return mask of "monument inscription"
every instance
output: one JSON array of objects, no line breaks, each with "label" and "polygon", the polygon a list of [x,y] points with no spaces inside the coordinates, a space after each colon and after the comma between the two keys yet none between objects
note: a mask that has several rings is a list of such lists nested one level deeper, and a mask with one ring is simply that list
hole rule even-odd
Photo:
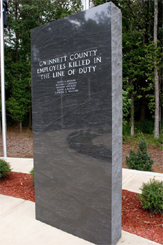
[{"label": "monument inscription", "polygon": [[37,219],[96,244],[103,245],[115,245],[121,235],[121,199],[122,177],[122,69],[121,11],[111,2],[99,6],[36,28],[31,31],[31,58],[32,92],[33,135],[34,145],[34,160],[36,215]]},{"label": "monument inscription", "polygon": [[64,93],[78,92],[76,79],[66,80],[60,81],[58,82],[56,78],[64,78],[67,74],[71,79],[72,75],[74,77],[77,75],[89,73],[96,72],[96,69],[98,69],[98,63],[102,63],[102,58],[101,56],[97,56],[98,54],[98,49],[94,49],[92,50],[88,50],[80,52],[76,52],[72,54],[66,55],[45,60],[42,60],[38,62],[38,68],[36,68],[36,72],[41,80],[53,79],[56,84],[56,90],[55,94]]}]

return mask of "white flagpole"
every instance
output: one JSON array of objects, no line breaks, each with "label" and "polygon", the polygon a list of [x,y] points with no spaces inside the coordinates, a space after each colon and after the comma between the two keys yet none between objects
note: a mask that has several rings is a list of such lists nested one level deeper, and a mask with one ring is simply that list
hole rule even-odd
[{"label": "white flagpole", "polygon": [[89,0],[82,0],[83,6],[84,6],[84,10],[90,9],[89,8]]},{"label": "white flagpole", "polygon": [[7,157],[7,148],[6,131],[6,114],[5,97],[5,76],[4,59],[4,31],[3,14],[3,0],[1,0],[1,5],[0,12],[1,10],[0,25],[0,30],[1,48],[1,94],[2,116],[2,128],[3,146],[3,156],[6,157]]},{"label": "white flagpole", "polygon": [[86,7],[86,10],[89,9],[89,0],[86,0],[86,5],[85,3]]}]

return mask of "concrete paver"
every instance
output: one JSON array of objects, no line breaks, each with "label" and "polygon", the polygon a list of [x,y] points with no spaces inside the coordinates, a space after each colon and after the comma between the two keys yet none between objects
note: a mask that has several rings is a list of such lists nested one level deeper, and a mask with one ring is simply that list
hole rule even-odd
[{"label": "concrete paver", "polygon": [[126,245],[158,245],[159,243],[154,242],[144,238],[138,236],[130,233],[128,232],[122,231],[122,236],[121,238],[116,245],[123,245],[121,244]]},{"label": "concrete paver", "polygon": [[122,185],[123,185],[130,180],[131,180],[134,175],[134,173],[133,172],[123,171],[122,169]]},{"label": "concrete paver", "polygon": [[17,172],[28,173],[32,170],[33,166],[33,159],[31,158],[14,158],[8,157],[6,158],[0,157],[0,159],[3,159],[10,163],[12,170],[12,171]]},{"label": "concrete paver", "polygon": [[[0,236],[1,244],[8,245],[45,245],[92,245],[94,244],[84,240],[62,231],[49,225],[43,223],[35,219],[35,203],[30,201],[25,201],[25,200],[7,196],[3,195],[0,195]],[[163,180],[163,174],[144,172],[132,170],[123,169],[123,174],[122,185],[124,189],[140,193],[139,189],[142,185],[143,182],[147,182],[153,177],[159,180]],[[122,236],[117,245],[156,245],[159,244],[149,240],[124,231],[122,231]],[[29,173],[33,167],[33,159],[15,158],[8,158],[4,160],[6,160],[11,164],[11,168],[16,172],[20,172]]]},{"label": "concrete paver", "polygon": [[143,183],[146,183],[150,181],[150,179],[151,179],[155,178],[156,180],[163,181],[163,174],[159,173],[149,172],[137,171],[133,170],[123,169],[122,174],[123,175],[122,182],[122,187],[123,189],[138,193],[141,193],[140,187],[141,188]]},{"label": "concrete paver", "polygon": [[0,195],[0,217],[1,217],[17,206],[23,203],[24,201],[23,199],[15,198],[9,197],[11,196]]},{"label": "concrete paver", "polygon": [[[35,217],[35,203],[30,201],[25,201],[21,199],[0,195],[0,203],[6,206],[3,209],[3,213],[0,217],[1,220],[0,225],[0,234],[1,244],[8,245],[46,245],[92,245],[94,244],[89,242],[67,233],[51,226],[36,220]],[[144,238],[129,233],[122,230],[122,238],[118,241],[117,245],[122,245],[120,244],[129,245],[155,245],[159,244]],[[5,205],[5,200],[13,204],[11,206]]]},{"label": "concrete paver", "polygon": [[[62,231],[58,229],[46,224],[36,220],[35,217],[35,203],[30,201],[24,201],[23,199],[21,205],[17,205],[16,200],[22,200],[16,198],[10,197],[6,197],[11,203],[15,202],[15,207],[7,207],[4,211],[5,214],[1,216],[0,229],[0,236],[1,244],[8,245],[17,245],[21,244],[26,245],[54,245],[54,244],[58,245],[62,244],[81,245],[86,245],[93,244],[84,240]],[[5,195],[0,195],[0,203],[2,199],[4,204]]]}]

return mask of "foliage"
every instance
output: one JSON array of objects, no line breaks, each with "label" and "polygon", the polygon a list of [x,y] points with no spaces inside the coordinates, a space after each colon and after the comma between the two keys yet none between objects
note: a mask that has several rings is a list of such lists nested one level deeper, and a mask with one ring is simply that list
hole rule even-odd
[{"label": "foliage", "polygon": [[4,160],[0,159],[0,179],[4,178],[8,176],[9,176],[9,175],[11,171],[10,164]]},{"label": "foliage", "polygon": [[[131,135],[130,137],[131,126],[127,123],[124,124],[123,122],[123,141],[124,143],[128,141],[129,139],[130,141]],[[131,140],[132,142],[132,139]]]},{"label": "foliage", "polygon": [[127,135],[126,133],[123,137],[123,143],[125,144],[129,143],[127,144],[133,144],[131,145],[136,146],[139,142],[142,137],[144,137],[149,147],[157,148],[159,150],[163,150],[163,134],[161,133],[158,139],[155,139],[153,136],[153,134],[144,134],[140,131],[137,131],[134,137],[131,137],[129,134],[129,130],[131,130],[127,128]]},{"label": "foliage", "polygon": [[28,113],[30,106],[30,87],[28,82],[27,79],[23,78],[25,79],[18,79],[20,80],[13,79],[12,81],[12,85],[11,94],[6,104],[8,109],[10,113],[12,118],[16,121],[22,122],[24,118],[24,116]]},{"label": "foliage", "polygon": [[163,134],[161,134],[160,133],[159,138],[155,138],[152,136],[153,137],[149,137],[148,141],[151,147],[152,146],[154,148],[158,149],[159,150],[163,150]]},{"label": "foliage", "polygon": [[136,129],[141,132],[145,134],[153,134],[154,126],[154,122],[153,121],[145,120],[147,121],[142,121],[138,123],[136,123]]},{"label": "foliage", "polygon": [[127,155],[126,158],[126,164],[129,168],[130,169],[134,169],[142,171],[154,171],[152,170],[152,166],[154,163],[152,159],[151,161],[151,157],[148,155],[147,146],[146,142],[144,138],[142,138],[139,143],[139,147],[137,151],[137,152],[132,151],[134,150],[130,150],[129,154],[129,158]]},{"label": "foliage", "polygon": [[[134,117],[136,121],[143,121],[147,119],[150,120],[154,118],[155,106],[155,96],[154,89],[155,91],[154,70],[154,58],[157,57],[157,68],[158,68],[160,84],[161,84],[161,71],[163,64],[163,52],[162,48],[163,36],[162,22],[163,12],[162,13],[163,2],[162,0],[158,0],[158,38],[157,48],[154,47],[153,37],[154,21],[154,1],[141,1],[137,0],[133,1],[129,0],[111,0],[115,5],[121,9],[122,15],[122,32],[123,54],[123,88],[128,94],[128,98],[132,98],[131,111],[130,113],[134,112],[134,115],[129,115],[132,121]],[[106,2],[105,0],[93,0],[93,2],[96,6]],[[163,96],[160,90],[160,100],[163,101]]]},{"label": "foliage", "polygon": [[6,84],[5,82],[6,90],[7,114],[12,120],[22,122],[31,112],[31,75],[30,71],[31,67],[30,60],[31,60],[30,37],[30,31],[34,28],[43,25],[47,23],[72,14],[81,10],[81,4],[80,0],[69,0],[71,1],[63,0],[59,1],[59,0],[54,1],[48,0],[10,0],[8,4],[8,13],[7,18],[8,24],[8,28],[5,29],[5,70]]},{"label": "foliage", "polygon": [[34,168],[32,168],[31,172],[30,170],[30,175],[32,179],[33,184],[34,182]]},{"label": "foliage", "polygon": [[[123,129],[124,133],[128,130],[128,126],[134,117],[136,121],[153,120],[155,108],[155,96],[154,91],[155,87],[154,76],[154,58],[157,57],[157,66],[159,74],[160,83],[161,85],[161,71],[163,64],[163,52],[162,48],[163,36],[163,30],[162,25],[163,13],[162,9],[163,5],[163,0],[158,0],[158,39],[157,48],[154,48],[153,36],[154,16],[154,1],[111,0],[115,5],[121,9],[122,15],[122,22],[123,58],[123,118]],[[8,28],[5,29],[5,74],[6,80],[5,84],[6,88],[7,116],[17,121],[23,121],[31,113],[30,84],[31,79],[30,68],[30,30],[34,28],[58,19],[75,13],[81,11],[81,0],[58,0],[54,1],[48,0],[10,0],[8,4]],[[105,0],[92,0],[95,6],[105,3]],[[163,103],[163,94],[160,89],[160,104]],[[151,125],[147,125],[151,128],[147,131],[152,132]],[[134,111],[134,116],[130,113]],[[133,102],[131,105],[131,97]]]},{"label": "foliage", "polygon": [[163,181],[160,181],[156,180],[153,178],[154,179],[149,179],[151,180],[147,183],[143,183],[142,187],[140,189],[142,192],[141,196],[140,194],[139,196],[141,200],[141,202],[143,209],[146,209],[153,214],[155,213],[155,214],[159,213],[163,214]]},{"label": "foliage", "polygon": [[127,126],[127,120],[130,113],[131,99],[128,98],[128,92],[123,90],[122,91],[123,107],[123,134],[125,134],[126,124]]}]

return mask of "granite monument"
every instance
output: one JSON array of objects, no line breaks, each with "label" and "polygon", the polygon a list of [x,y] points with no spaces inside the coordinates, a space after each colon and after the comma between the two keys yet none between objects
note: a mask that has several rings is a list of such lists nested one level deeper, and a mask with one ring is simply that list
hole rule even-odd
[{"label": "granite monument", "polygon": [[33,121],[34,155],[35,191],[36,203],[36,218],[41,221],[96,244],[105,245],[115,245],[121,235],[121,200],[122,178],[122,34],[121,11],[112,3],[110,2],[44,25],[31,31],[31,63],[32,85],[32,109]]}]

